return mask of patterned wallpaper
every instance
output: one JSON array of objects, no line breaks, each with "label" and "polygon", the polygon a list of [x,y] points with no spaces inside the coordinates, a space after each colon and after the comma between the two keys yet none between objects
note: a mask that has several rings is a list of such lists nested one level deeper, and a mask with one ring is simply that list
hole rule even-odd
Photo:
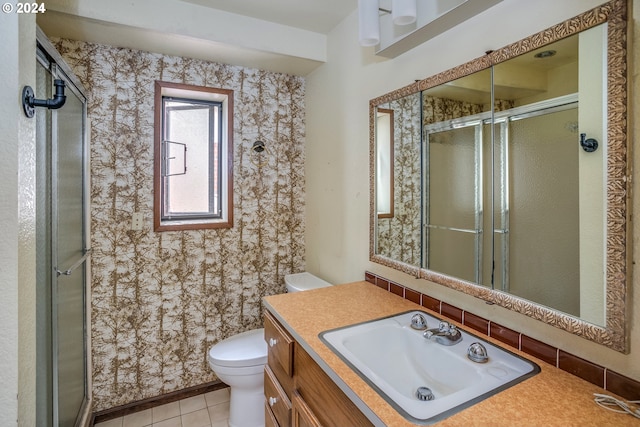
[{"label": "patterned wallpaper", "polygon": [[[91,128],[91,242],[94,252],[92,259],[92,345],[94,409],[98,411],[215,380],[206,360],[207,349],[222,338],[262,325],[262,296],[284,292],[283,275],[304,270],[305,262],[304,229],[304,192],[305,82],[300,77],[82,42],[60,39],[53,42],[89,92],[88,112]],[[234,228],[156,233],[152,231],[153,205],[153,105],[155,80],[234,89]],[[131,216],[136,210],[145,216],[144,231],[129,231]],[[266,142],[266,151],[258,155],[250,149],[256,138]]]},{"label": "patterned wallpaper", "polygon": [[421,255],[421,235],[420,231],[421,223],[421,157],[420,95],[416,93],[385,104],[384,108],[392,109],[394,113],[393,141],[394,145],[394,216],[390,218],[378,218],[378,226],[377,253],[413,265],[420,265]]}]

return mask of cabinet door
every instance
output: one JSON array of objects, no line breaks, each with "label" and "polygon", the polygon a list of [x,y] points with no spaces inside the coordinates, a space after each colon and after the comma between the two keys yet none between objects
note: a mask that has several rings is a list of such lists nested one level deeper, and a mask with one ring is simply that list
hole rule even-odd
[{"label": "cabinet door", "polygon": [[264,386],[264,390],[266,402],[272,411],[279,425],[283,426],[287,426],[290,424],[291,410],[291,403],[281,386],[277,381],[272,371],[269,366],[265,366]]},{"label": "cabinet door", "polygon": [[304,350],[301,346],[297,346],[294,355],[295,387],[296,391],[319,420],[322,425],[329,427],[368,427],[373,425],[358,408],[308,354]]},{"label": "cabinet door", "polygon": [[273,413],[269,407],[267,402],[265,400],[265,427],[280,427]]},{"label": "cabinet door", "polygon": [[265,312],[264,317],[264,333],[265,339],[268,345],[268,365],[289,398],[291,398],[291,392],[293,388],[293,357],[295,341],[270,313]]},{"label": "cabinet door", "polygon": [[298,393],[294,391],[292,399],[292,411],[293,427],[321,427],[322,425],[302,398]]},{"label": "cabinet door", "polygon": [[269,348],[269,365],[272,361],[282,367],[285,373],[289,376],[293,376],[293,339],[267,311],[264,317],[265,339]]}]

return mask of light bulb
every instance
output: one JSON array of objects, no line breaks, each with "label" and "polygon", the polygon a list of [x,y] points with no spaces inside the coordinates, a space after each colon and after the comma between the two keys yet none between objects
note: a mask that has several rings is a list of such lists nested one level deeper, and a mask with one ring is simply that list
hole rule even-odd
[{"label": "light bulb", "polygon": [[414,23],[416,20],[417,13],[416,8],[416,0],[392,0],[392,20],[394,24],[399,25],[408,25]]},{"label": "light bulb", "polygon": [[358,0],[359,26],[359,41],[362,46],[376,46],[380,41],[379,16],[379,0]]}]

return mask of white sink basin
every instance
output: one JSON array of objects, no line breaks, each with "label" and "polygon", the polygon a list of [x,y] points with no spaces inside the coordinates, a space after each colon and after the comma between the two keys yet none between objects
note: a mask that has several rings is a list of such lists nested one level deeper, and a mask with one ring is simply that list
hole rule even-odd
[{"label": "white sink basin", "polygon": [[[320,333],[320,339],[326,344],[366,381],[402,415],[413,423],[428,424],[436,422],[538,373],[540,369],[538,365],[462,330],[462,341],[448,347],[423,336],[424,331],[415,330],[410,326],[413,315],[420,313],[426,318],[428,328],[437,328],[441,320],[421,311],[411,311],[393,316]],[[478,341],[486,348],[489,359],[484,363],[472,362],[467,356],[468,346]],[[415,393],[419,387],[427,387],[433,395],[433,400],[419,400]]]}]

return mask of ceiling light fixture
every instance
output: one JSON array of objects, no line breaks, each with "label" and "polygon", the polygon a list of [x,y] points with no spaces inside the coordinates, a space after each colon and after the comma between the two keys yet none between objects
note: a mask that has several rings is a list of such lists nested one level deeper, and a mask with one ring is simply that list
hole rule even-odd
[{"label": "ceiling light fixture", "polygon": [[546,58],[554,56],[557,52],[554,50],[545,50],[534,55],[535,58]]},{"label": "ceiling light fixture", "polygon": [[391,14],[393,23],[397,25],[408,25],[414,23],[417,17],[416,4],[416,0],[392,0],[392,10],[382,9],[379,5],[379,0],[358,0],[359,28],[359,41],[361,46],[374,46],[380,44],[380,25],[379,16],[380,12]]},{"label": "ceiling light fixture", "polygon": [[414,23],[416,20],[417,15],[416,8],[416,0],[392,0],[392,20],[395,25],[408,25]]}]

